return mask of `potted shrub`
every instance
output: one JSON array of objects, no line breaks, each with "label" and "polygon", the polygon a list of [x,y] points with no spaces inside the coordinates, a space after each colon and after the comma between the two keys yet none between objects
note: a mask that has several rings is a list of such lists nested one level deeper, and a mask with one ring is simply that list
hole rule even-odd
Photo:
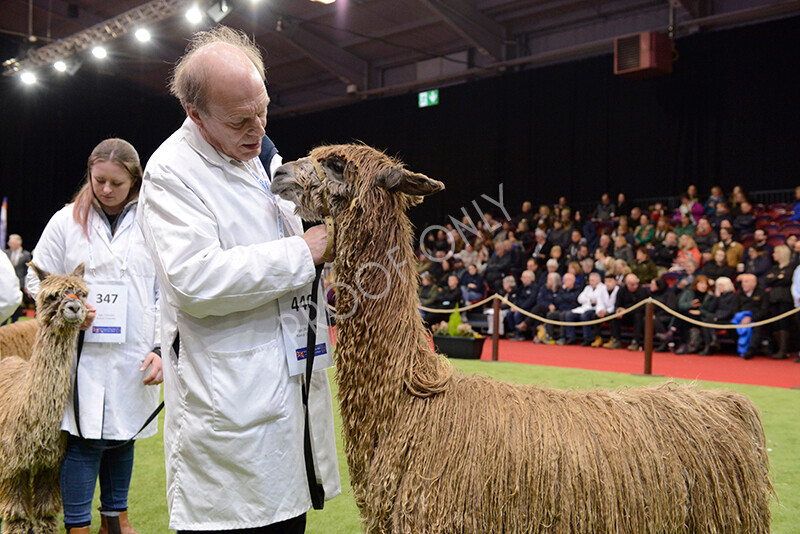
[{"label": "potted shrub", "polygon": [[452,313],[448,322],[443,321],[433,327],[433,340],[437,351],[442,354],[450,358],[477,359],[481,357],[482,350],[485,338],[476,333],[469,324],[462,323],[460,312],[456,308],[456,311]]}]

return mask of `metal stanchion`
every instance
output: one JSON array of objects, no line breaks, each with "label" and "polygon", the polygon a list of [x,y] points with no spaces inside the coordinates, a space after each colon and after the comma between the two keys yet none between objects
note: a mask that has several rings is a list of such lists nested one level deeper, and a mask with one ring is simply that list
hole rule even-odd
[{"label": "metal stanchion", "polygon": [[492,347],[492,361],[498,361],[499,341],[500,312],[500,301],[497,297],[493,301],[493,324]]}]

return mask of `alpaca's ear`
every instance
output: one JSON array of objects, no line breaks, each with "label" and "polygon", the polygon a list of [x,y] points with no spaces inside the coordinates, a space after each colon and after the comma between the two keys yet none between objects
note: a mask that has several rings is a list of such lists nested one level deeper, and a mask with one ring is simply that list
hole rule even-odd
[{"label": "alpaca's ear", "polygon": [[75,269],[72,274],[76,276],[83,277],[85,272],[85,265],[82,261]]},{"label": "alpaca's ear", "polygon": [[30,262],[26,264],[29,268],[33,269],[40,281],[42,281],[46,278],[52,274],[48,272],[41,269],[36,265],[32,262]]},{"label": "alpaca's ear", "polygon": [[420,196],[425,196],[445,189],[443,183],[429,178],[422,174],[414,173],[400,167],[387,167],[380,170],[377,174],[373,185],[395,192],[402,192],[409,195]]}]

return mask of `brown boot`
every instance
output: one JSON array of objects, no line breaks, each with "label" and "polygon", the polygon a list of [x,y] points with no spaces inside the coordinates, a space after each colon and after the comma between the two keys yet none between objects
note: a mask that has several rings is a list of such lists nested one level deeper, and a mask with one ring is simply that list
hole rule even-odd
[{"label": "brown boot", "polygon": [[122,512],[117,516],[107,516],[101,510],[101,527],[98,534],[140,534],[134,530],[129,521],[127,511]]},{"label": "brown boot", "polygon": [[87,525],[87,527],[73,528],[69,529],[66,534],[90,534],[90,529]]},{"label": "brown boot", "polygon": [[789,332],[786,330],[781,330],[776,332],[775,337],[777,338],[778,346],[778,351],[770,356],[773,359],[780,360],[788,358],[787,349],[789,336]]}]

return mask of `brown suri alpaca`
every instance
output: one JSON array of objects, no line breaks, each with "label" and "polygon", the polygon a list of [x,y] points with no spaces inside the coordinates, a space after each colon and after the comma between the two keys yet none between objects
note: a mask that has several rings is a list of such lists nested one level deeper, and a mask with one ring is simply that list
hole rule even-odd
[{"label": "brown suri alpaca", "polygon": [[[496,382],[484,377],[454,373],[445,358],[431,350],[419,312],[411,226],[404,212],[424,196],[444,189],[442,183],[404,169],[401,163],[365,145],[318,146],[310,156],[278,168],[271,191],[295,203],[304,220],[322,220],[325,205],[336,222],[337,329],[336,374],[346,451],[354,494],[367,533],[421,534],[474,533],[717,533],[769,533],[771,484],[763,430],[757,409],[746,397],[731,391],[698,389],[674,384],[615,390],[569,391]],[[311,158],[320,163],[325,176],[321,180]]]},{"label": "brown suri alpaca", "polygon": [[39,324],[37,320],[32,320],[20,321],[0,327],[0,359],[12,355],[28,360],[30,357],[32,349],[37,333]]},{"label": "brown suri alpaca", "polygon": [[3,534],[51,534],[59,532],[57,516],[61,510],[59,472],[66,442],[60,428],[71,390],[71,368],[77,345],[78,332],[87,312],[85,304],[88,288],[83,279],[84,267],[82,263],[71,275],[50,274],[29,263],[42,282],[37,299],[37,314],[40,325],[29,361],[13,356],[0,360],[0,514]]}]

